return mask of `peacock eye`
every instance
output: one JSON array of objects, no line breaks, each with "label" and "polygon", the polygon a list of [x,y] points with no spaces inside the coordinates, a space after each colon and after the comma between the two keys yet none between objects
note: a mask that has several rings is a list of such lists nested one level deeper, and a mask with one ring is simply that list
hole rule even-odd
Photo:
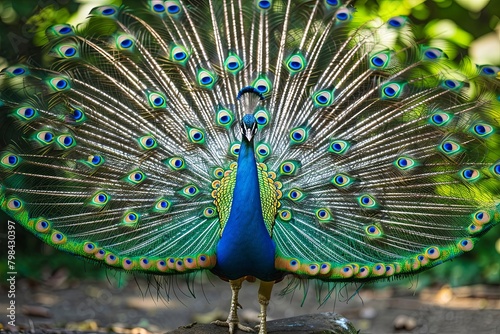
[{"label": "peacock eye", "polygon": [[108,253],[106,256],[105,260],[106,264],[111,265],[115,265],[119,260],[117,256],[111,253]]},{"label": "peacock eye", "polygon": [[28,121],[32,120],[38,116],[38,110],[34,108],[30,107],[23,107],[15,110],[15,115],[19,117],[19,118],[23,120]]},{"label": "peacock eye", "polygon": [[426,47],[422,47],[422,54],[424,59],[427,60],[431,60],[431,61],[444,58],[447,58],[446,54],[440,49],[438,48]]},{"label": "peacock eye", "polygon": [[66,25],[61,25],[60,27],[56,27],[57,30],[60,34],[65,35],[66,35],[72,32],[73,31],[72,28]]},{"label": "peacock eye", "polygon": [[438,112],[433,114],[432,114],[429,119],[431,124],[438,126],[442,126],[447,124],[452,118],[452,115],[446,113]]},{"label": "peacock eye", "polygon": [[268,10],[272,5],[272,1],[270,0],[257,0],[257,4],[258,8],[265,10]]},{"label": "peacock eye", "polygon": [[308,136],[308,132],[306,128],[295,128],[291,130],[290,134],[291,144],[301,144],[306,141],[306,140]]},{"label": "peacock eye", "polygon": [[459,240],[458,244],[457,242],[457,247],[462,251],[469,251],[473,249],[474,245],[472,239],[466,238]]},{"label": "peacock eye", "polygon": [[330,6],[331,7],[337,7],[342,3],[338,0],[325,0],[326,5]]},{"label": "peacock eye", "polygon": [[406,157],[402,156],[404,157],[399,157],[394,163],[394,164],[398,169],[403,170],[408,170],[416,166],[415,160],[411,159],[413,158]]},{"label": "peacock eye", "polygon": [[347,8],[340,8],[335,14],[336,19],[340,22],[343,22],[348,21],[352,19],[352,16],[351,11]]},{"label": "peacock eye", "polygon": [[55,244],[64,244],[66,241],[67,240],[65,235],[63,233],[56,231],[54,231],[51,236],[50,240]]},{"label": "peacock eye", "polygon": [[195,196],[199,193],[199,190],[195,185],[191,184],[184,187],[181,192],[185,197],[191,198]]},{"label": "peacock eye", "polygon": [[490,222],[492,217],[487,211],[481,210],[473,214],[473,219],[474,223],[478,225],[482,225],[486,224]]},{"label": "peacock eye", "polygon": [[77,57],[78,55],[78,46],[75,44],[70,44],[66,43],[64,44],[60,44],[56,46],[52,49],[51,55],[61,58],[70,58]]},{"label": "peacock eye", "polygon": [[482,65],[484,66],[479,66],[479,73],[484,76],[496,76],[499,72],[500,74],[500,67],[487,65]]},{"label": "peacock eye", "polygon": [[117,11],[113,8],[106,8],[102,10],[102,14],[106,16],[114,15],[113,14]]},{"label": "peacock eye", "polygon": [[271,149],[270,146],[264,143],[260,143],[262,144],[257,145],[256,150],[257,155],[260,161],[262,161],[269,157],[271,153]]},{"label": "peacock eye", "polygon": [[426,249],[425,254],[429,259],[436,259],[440,257],[440,251],[438,247],[432,246]]},{"label": "peacock eye", "polygon": [[24,68],[20,67],[16,68],[14,68],[11,72],[12,74],[16,76],[24,74],[27,71]]},{"label": "peacock eye", "polygon": [[124,34],[121,34],[116,37],[115,42],[116,47],[120,50],[131,50],[134,45],[134,39],[132,36]]},{"label": "peacock eye", "polygon": [[439,149],[444,153],[448,155],[452,155],[457,153],[461,151],[461,146],[457,143],[451,140],[446,140],[440,144]]},{"label": "peacock eye", "polygon": [[330,211],[326,208],[321,208],[317,210],[316,210],[315,214],[319,221],[324,223],[332,220],[332,215]]},{"label": "peacock eye", "polygon": [[285,60],[285,64],[287,69],[291,75],[297,74],[298,73],[304,70],[307,64],[307,62],[305,58],[302,54],[301,52],[295,52],[297,53],[291,55]]},{"label": "peacock eye", "polygon": [[18,211],[22,209],[23,207],[23,203],[20,199],[16,198],[11,198],[7,203],[7,208],[12,211]]},{"label": "peacock eye", "polygon": [[216,76],[215,72],[211,72],[207,70],[203,69],[199,69],[197,75],[197,79],[198,85],[204,88],[211,89],[215,84],[216,80]]},{"label": "peacock eye", "polygon": [[67,135],[65,134],[57,137],[57,142],[61,147],[66,149],[67,148],[73,147],[77,144],[76,143],[74,139],[71,135]]},{"label": "peacock eye", "polygon": [[138,170],[131,172],[127,177],[127,181],[131,182],[133,184],[139,184],[145,180],[146,179],[146,175],[141,171],[139,170]]},{"label": "peacock eye", "polygon": [[478,170],[469,168],[467,168],[460,171],[459,174],[465,181],[471,182],[476,181],[478,180],[480,176],[480,172]]},{"label": "peacock eye", "polygon": [[152,0],[150,1],[149,2],[150,8],[154,13],[161,14],[165,12],[165,8],[164,3],[162,0]]},{"label": "peacock eye", "polygon": [[491,167],[491,171],[493,172],[495,176],[500,177],[500,162],[498,162]]},{"label": "peacock eye", "polygon": [[254,114],[254,116],[256,120],[258,128],[261,129],[269,124],[270,116],[267,110],[263,108],[259,108]]},{"label": "peacock eye", "polygon": [[277,216],[281,221],[285,222],[289,222],[292,218],[292,214],[290,210],[286,209],[283,209],[278,211]]},{"label": "peacock eye", "polygon": [[212,218],[217,216],[217,213],[215,207],[208,207],[204,209],[203,213],[204,217],[208,218]]},{"label": "peacock eye", "polygon": [[51,88],[56,91],[62,91],[70,89],[70,86],[68,80],[64,78],[60,77],[54,77],[56,78],[51,78],[48,82]]},{"label": "peacock eye", "polygon": [[305,198],[305,197],[304,193],[300,190],[296,188],[292,188],[288,193],[288,198],[293,201],[296,202],[297,202]]},{"label": "peacock eye", "polygon": [[240,149],[240,144],[238,143],[233,143],[230,147],[230,154],[236,157],[240,156],[239,155]]},{"label": "peacock eye", "polygon": [[383,85],[381,89],[381,98],[383,99],[387,99],[398,98],[401,94],[403,90],[404,84],[398,83],[388,83],[384,85]]},{"label": "peacock eye", "polygon": [[47,37],[52,38],[56,37],[69,36],[74,34],[74,32],[71,26],[66,24],[57,24],[50,27],[46,30],[46,33]]},{"label": "peacock eye", "polygon": [[492,126],[485,123],[477,123],[471,128],[471,132],[476,135],[480,137],[485,138],[492,134],[494,132],[494,128]]},{"label": "peacock eye", "polygon": [[378,238],[383,236],[383,234],[381,228],[376,225],[369,225],[365,227],[365,232],[368,238]]},{"label": "peacock eye", "polygon": [[297,161],[287,160],[289,161],[284,161],[280,166],[279,170],[281,175],[292,176],[292,175],[296,175],[299,169],[300,165],[301,164]]},{"label": "peacock eye", "polygon": [[50,131],[46,131],[39,131],[36,135],[36,139],[37,139],[43,144],[49,144],[53,142],[54,140],[54,134]]},{"label": "peacock eye", "polygon": [[334,185],[340,188],[344,188],[347,187],[353,183],[354,181],[350,176],[344,173],[339,173],[334,175],[331,181]]},{"label": "peacock eye", "polygon": [[343,154],[349,149],[350,145],[349,143],[343,140],[332,140],[329,146],[328,150],[333,153],[341,155]]},{"label": "peacock eye", "polygon": [[177,1],[166,1],[164,5],[164,6],[166,9],[167,14],[168,14],[172,16],[177,16],[181,11],[180,3]]},{"label": "peacock eye", "polygon": [[147,95],[148,101],[151,107],[157,109],[163,109],[167,107],[166,100],[166,96],[163,94],[159,92],[149,92],[151,93],[147,93]]},{"label": "peacock eye", "polygon": [[171,209],[172,203],[166,199],[165,198],[161,198],[157,200],[154,205],[154,211],[163,213],[167,212]]},{"label": "peacock eye", "polygon": [[252,86],[253,87],[261,94],[265,96],[268,96],[271,92],[272,88],[272,84],[268,77],[264,75],[261,75],[253,81]]},{"label": "peacock eye", "polygon": [[16,155],[6,152],[2,157],[0,161],[0,164],[4,167],[12,168],[16,167],[19,163],[20,162],[20,158]]},{"label": "peacock eye", "polygon": [[463,86],[463,82],[457,80],[447,79],[442,82],[441,86],[446,89],[456,91],[460,90]]},{"label": "peacock eye", "polygon": [[94,167],[100,166],[100,165],[104,163],[104,159],[99,155],[91,155],[87,157],[87,163]]},{"label": "peacock eye", "polygon": [[205,141],[205,136],[204,132],[200,129],[196,128],[192,128],[188,127],[188,138],[190,141],[191,142],[197,144],[203,144]]},{"label": "peacock eye", "polygon": [[387,22],[391,28],[400,28],[406,24],[407,18],[402,16],[398,16],[400,17],[394,17],[390,18]]},{"label": "peacock eye", "polygon": [[221,107],[219,107],[219,109],[216,113],[216,123],[220,126],[224,126],[222,127],[228,128],[233,124],[234,120],[234,116],[232,112],[228,109]]},{"label": "peacock eye", "polygon": [[71,115],[70,113],[70,118],[72,118],[72,120],[76,122],[80,122],[84,120],[85,116],[85,115],[81,108],[75,108],[74,110],[73,108]]},{"label": "peacock eye", "polygon": [[109,198],[110,199],[109,195],[102,191],[100,191],[93,196],[92,199],[91,203],[98,206],[102,206],[109,202]]},{"label": "peacock eye", "polygon": [[361,207],[369,209],[373,209],[377,207],[378,206],[376,200],[370,195],[366,194],[359,197],[358,198],[358,202]]},{"label": "peacock eye", "polygon": [[186,64],[189,59],[189,54],[186,48],[180,45],[175,45],[171,48],[170,55],[170,60],[174,61],[174,62],[182,65],[186,65]]},{"label": "peacock eye", "polygon": [[219,167],[218,167],[213,170],[213,176],[218,179],[222,178],[224,175],[224,169]]},{"label": "peacock eye", "polygon": [[85,242],[84,245],[84,252],[88,254],[94,254],[97,250],[97,248],[95,244],[91,242]]},{"label": "peacock eye", "polygon": [[173,53],[173,57],[176,61],[180,61],[184,60],[187,56],[187,53],[185,51],[181,50],[180,51]]},{"label": "peacock eye", "polygon": [[388,65],[390,63],[391,57],[391,52],[389,51],[382,51],[371,56],[370,59],[370,68],[374,70],[379,69],[385,69]]},{"label": "peacock eye", "polygon": [[150,150],[156,148],[158,145],[156,140],[153,136],[149,135],[138,138],[138,140],[137,140],[140,145],[141,148],[146,150]]},{"label": "peacock eye", "polygon": [[312,97],[314,106],[318,108],[326,107],[330,106],[333,102],[333,92],[326,90],[321,90],[315,93],[314,93]]},{"label": "peacock eye", "polygon": [[123,217],[122,222],[125,226],[135,226],[139,221],[140,216],[137,212],[131,211],[129,211],[125,213]]},{"label": "peacock eye", "polygon": [[166,163],[167,163],[169,167],[173,170],[178,171],[186,168],[186,164],[184,159],[181,157],[172,157],[168,159],[167,159]]},{"label": "peacock eye", "polygon": [[243,69],[243,62],[240,57],[236,54],[232,52],[230,52],[224,63],[225,69],[230,73],[234,75],[236,74]]}]

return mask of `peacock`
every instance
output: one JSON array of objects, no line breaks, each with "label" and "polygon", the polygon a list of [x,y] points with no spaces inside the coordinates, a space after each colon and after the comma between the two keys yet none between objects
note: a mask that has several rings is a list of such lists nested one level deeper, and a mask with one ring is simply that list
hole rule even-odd
[{"label": "peacock", "polygon": [[7,145],[0,149],[0,205],[11,218],[48,244],[59,249],[121,270],[157,275],[187,275],[208,270],[229,283],[233,294],[227,321],[215,322],[232,332],[254,330],[238,322],[238,294],[243,282],[259,280],[258,300],[261,306],[259,333],[266,333],[266,310],[274,283],[289,275],[328,282],[362,283],[413,275],[471,251],[481,236],[500,222],[500,93],[499,67],[485,64],[475,65],[467,57],[458,65],[439,47],[416,38],[407,17],[377,18],[367,22],[358,20],[353,2],[336,0],[206,0],[150,0],[141,11],[110,5],[93,8],[87,25],[56,24],[47,29],[42,64],[29,60],[4,68],[0,75],[0,122]]}]

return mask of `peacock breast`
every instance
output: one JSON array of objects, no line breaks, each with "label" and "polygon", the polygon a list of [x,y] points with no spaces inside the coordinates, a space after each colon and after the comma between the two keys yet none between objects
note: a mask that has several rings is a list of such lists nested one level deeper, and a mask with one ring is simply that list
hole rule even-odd
[{"label": "peacock breast", "polygon": [[[270,236],[272,236],[272,231],[278,210],[281,205],[280,200],[282,197],[282,183],[276,180],[277,176],[274,171],[269,171],[267,165],[263,163],[257,163],[257,174],[259,186],[260,199],[262,210],[262,214],[265,226]],[[212,182],[212,192],[213,202],[218,212],[220,225],[220,233],[222,234],[229,218],[234,196],[238,164],[235,162],[230,165],[228,169],[218,172],[222,177]]]}]

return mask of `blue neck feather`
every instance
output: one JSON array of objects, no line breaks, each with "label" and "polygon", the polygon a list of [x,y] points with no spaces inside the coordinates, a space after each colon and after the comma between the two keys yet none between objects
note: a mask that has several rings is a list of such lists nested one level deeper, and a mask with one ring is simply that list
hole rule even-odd
[{"label": "blue neck feather", "polygon": [[266,281],[275,280],[277,273],[274,268],[275,244],[268,233],[263,219],[256,162],[254,153],[253,140],[249,142],[244,135],[240,147],[235,187],[230,215],[216,250],[217,264],[213,271],[226,278],[235,279],[249,275]]}]

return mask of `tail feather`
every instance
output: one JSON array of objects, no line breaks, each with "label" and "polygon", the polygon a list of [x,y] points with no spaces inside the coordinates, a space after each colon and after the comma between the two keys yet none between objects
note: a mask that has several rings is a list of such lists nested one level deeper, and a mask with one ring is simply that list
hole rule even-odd
[{"label": "tail feather", "polygon": [[467,60],[457,67],[437,45],[419,45],[405,17],[357,23],[353,7],[326,1],[253,2],[233,1],[179,1],[168,5],[151,0],[148,12],[134,13],[122,7],[105,6],[94,9],[87,29],[60,25],[49,28],[46,52],[53,59],[48,70],[38,66],[16,65],[5,69],[0,77],[2,128],[14,142],[0,152],[1,203],[3,209],[50,245],[127,270],[172,274],[214,267],[215,249],[231,206],[231,189],[239,147],[238,121],[247,113],[254,113],[258,125],[256,152],[259,164],[259,181],[275,187],[277,203],[263,216],[277,247],[276,267],[286,273],[327,280],[364,281],[424,270],[471,249],[479,236],[499,222],[499,136],[498,67],[483,65],[476,67]]}]

